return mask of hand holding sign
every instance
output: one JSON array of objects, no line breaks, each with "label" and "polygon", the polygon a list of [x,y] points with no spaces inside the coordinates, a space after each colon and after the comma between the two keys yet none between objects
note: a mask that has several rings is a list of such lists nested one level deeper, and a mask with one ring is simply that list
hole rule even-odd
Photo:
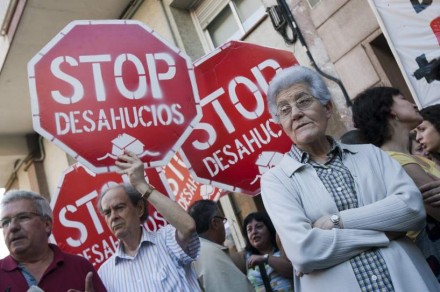
[{"label": "hand holding sign", "polygon": [[151,193],[154,188],[145,180],[144,173],[144,169],[143,162],[137,157],[135,153],[126,150],[123,155],[118,156],[118,160],[116,161],[116,165],[120,168],[117,172],[120,174],[124,174],[128,175],[129,181],[132,186],[137,189],[139,193],[143,195],[147,192]]}]

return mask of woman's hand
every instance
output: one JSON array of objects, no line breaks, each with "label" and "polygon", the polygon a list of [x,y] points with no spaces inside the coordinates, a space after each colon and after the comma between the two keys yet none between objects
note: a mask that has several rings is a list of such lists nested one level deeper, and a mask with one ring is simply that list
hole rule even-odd
[{"label": "woman's hand", "polygon": [[419,188],[422,193],[425,205],[426,204],[428,204],[434,207],[440,207],[440,180],[437,179],[437,180],[427,183],[423,185]]},{"label": "woman's hand", "polygon": [[249,269],[253,269],[254,267],[259,265],[260,264],[265,262],[265,257],[262,255],[252,255],[248,258],[247,265]]},{"label": "woman's hand", "polygon": [[[249,269],[252,269],[256,266],[265,262],[269,265],[279,274],[283,277],[291,279],[293,276],[293,267],[291,263],[286,257],[282,256],[278,257],[278,256],[269,255],[266,262],[266,259],[264,255],[251,255],[248,259],[247,264]],[[299,276],[299,274],[303,275],[302,273],[298,273]]]},{"label": "woman's hand", "polygon": [[[330,230],[334,228],[335,228],[335,226],[333,222],[332,222],[330,218],[333,215],[325,215],[321,217],[312,224],[313,228],[318,228],[324,230]],[[343,229],[343,224],[341,219],[339,217],[339,229]]]}]

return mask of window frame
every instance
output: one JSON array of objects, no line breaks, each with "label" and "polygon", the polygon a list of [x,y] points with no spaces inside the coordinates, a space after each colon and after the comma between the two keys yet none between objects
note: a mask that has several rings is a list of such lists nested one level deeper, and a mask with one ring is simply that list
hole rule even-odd
[{"label": "window frame", "polygon": [[323,1],[319,0],[315,3],[313,4],[312,5],[311,0],[307,0],[306,2],[307,2],[311,10],[312,9],[314,8],[322,2]]},{"label": "window frame", "polygon": [[3,2],[1,5],[1,11],[2,17],[0,20],[0,72],[1,72],[8,53],[19,22],[25,6],[27,0],[8,0],[8,2]]},{"label": "window frame", "polygon": [[211,36],[207,28],[225,8],[229,7],[235,20],[239,30],[226,40],[225,42],[232,40],[241,40],[261,22],[266,16],[265,9],[263,4],[260,0],[261,6],[250,17],[242,22],[239,16],[237,8],[233,0],[206,0],[201,2],[198,6],[191,10],[191,16],[202,44],[204,51],[207,53],[215,49],[215,46]]}]

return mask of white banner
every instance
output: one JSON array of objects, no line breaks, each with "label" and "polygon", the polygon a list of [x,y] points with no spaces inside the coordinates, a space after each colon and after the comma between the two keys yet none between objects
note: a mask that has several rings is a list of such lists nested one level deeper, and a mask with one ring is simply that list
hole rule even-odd
[{"label": "white banner", "polygon": [[440,58],[440,0],[368,0],[377,18],[383,32],[398,63],[400,68],[418,106],[423,108],[430,105],[440,103],[440,81],[434,79],[430,73],[433,61]]}]

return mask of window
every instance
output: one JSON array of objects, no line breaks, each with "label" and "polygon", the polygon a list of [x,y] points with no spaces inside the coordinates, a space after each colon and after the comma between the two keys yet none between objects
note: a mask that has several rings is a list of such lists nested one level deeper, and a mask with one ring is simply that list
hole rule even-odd
[{"label": "window", "polygon": [[308,4],[309,4],[310,8],[314,8],[317,4],[320,4],[318,3],[322,1],[320,0],[307,0]]},{"label": "window", "polygon": [[241,28],[235,20],[234,16],[229,8],[230,7],[225,7],[220,13],[206,28],[207,32],[210,37],[213,44],[216,47],[223,43],[227,40],[233,36],[234,32],[237,32],[241,30]]},{"label": "window", "polygon": [[20,18],[23,11],[26,0],[0,0],[0,71],[6,58],[8,52]]},{"label": "window", "polygon": [[201,36],[205,51],[209,51],[230,40],[240,40],[248,31],[252,29],[265,14],[264,7],[260,0],[205,0],[196,7],[192,14]]}]

